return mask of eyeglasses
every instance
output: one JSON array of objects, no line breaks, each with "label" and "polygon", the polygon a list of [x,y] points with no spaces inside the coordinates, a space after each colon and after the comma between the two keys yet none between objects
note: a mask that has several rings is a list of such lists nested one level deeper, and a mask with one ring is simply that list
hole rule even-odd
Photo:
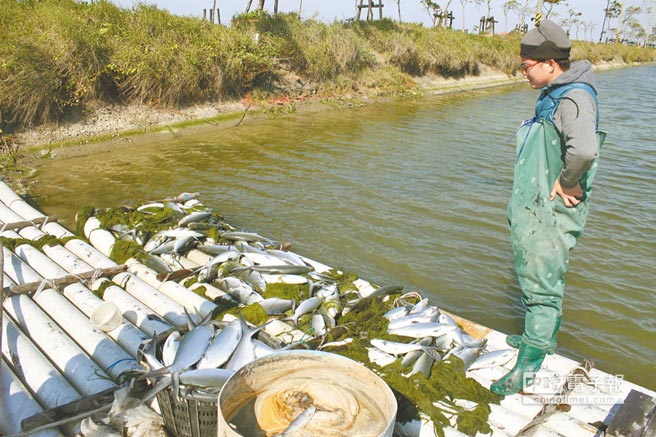
[{"label": "eyeglasses", "polygon": [[528,75],[533,67],[543,62],[539,61],[537,61],[537,62],[530,64],[528,64],[524,63],[520,64],[519,69],[518,69],[521,74]]}]

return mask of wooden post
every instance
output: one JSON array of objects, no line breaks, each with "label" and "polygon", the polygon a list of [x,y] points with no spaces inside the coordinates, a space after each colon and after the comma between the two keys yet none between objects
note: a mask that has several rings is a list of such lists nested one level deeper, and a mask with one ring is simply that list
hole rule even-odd
[{"label": "wooden post", "polygon": [[367,21],[372,21],[373,19],[373,0],[368,0],[368,8],[367,17]]},{"label": "wooden post", "polygon": [[218,23],[220,26],[221,22],[220,9],[218,8],[216,8],[217,25]]},{"label": "wooden post", "polygon": [[203,10],[203,20],[204,22],[207,18],[207,10],[205,7]]},{"label": "wooden post", "polygon": [[214,9],[210,9],[209,14],[209,20],[212,25],[214,22]]}]

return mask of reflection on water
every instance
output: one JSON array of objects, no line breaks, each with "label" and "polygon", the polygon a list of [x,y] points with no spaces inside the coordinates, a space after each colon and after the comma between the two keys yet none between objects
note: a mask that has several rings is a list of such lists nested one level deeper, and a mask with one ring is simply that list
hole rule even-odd
[{"label": "reflection on water", "polygon": [[[523,315],[511,258],[505,209],[510,192],[514,149],[507,139],[522,120],[531,117],[536,93],[523,85],[497,90],[415,100],[316,114],[287,116],[196,135],[183,132],[177,137],[166,134],[156,141],[144,142],[116,152],[45,163],[32,192],[43,211],[62,217],[70,229],[75,211],[82,206],[108,207],[173,196],[185,191],[201,193],[201,201],[221,212],[229,223],[280,240],[293,242],[295,251],[382,285],[396,283],[421,291],[439,305],[467,318],[506,332],[521,332]],[[558,350],[575,359],[592,358],[599,368],[656,389],[651,377],[656,360],[652,339],[656,333],[655,260],[656,239],[654,189],[656,158],[653,147],[656,66],[649,66],[599,73],[602,128],[608,132],[585,235],[574,250],[567,279],[564,320]]]}]

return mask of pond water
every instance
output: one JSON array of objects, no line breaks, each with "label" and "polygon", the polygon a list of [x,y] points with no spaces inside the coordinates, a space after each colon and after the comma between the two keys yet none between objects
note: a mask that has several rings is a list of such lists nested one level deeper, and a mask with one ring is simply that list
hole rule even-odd
[{"label": "pond water", "polygon": [[[399,284],[428,296],[433,303],[466,318],[507,333],[521,332],[524,317],[513,267],[505,211],[511,188],[514,146],[507,141],[522,120],[531,117],[537,93],[524,84],[490,90],[424,98],[316,113],[272,117],[264,121],[195,134],[185,131],[148,140],[136,139],[129,149],[47,162],[40,169],[31,193],[44,213],[56,215],[72,230],[74,213],[82,206],[111,207],[174,196],[183,192],[199,192],[203,203],[222,213],[229,224],[292,244],[294,251],[381,285]],[[656,65],[598,72],[602,129],[608,133],[596,182],[586,232],[572,253],[566,286],[563,323],[559,340],[559,352],[577,360],[592,359],[599,368],[655,390],[656,295],[655,150]]]}]

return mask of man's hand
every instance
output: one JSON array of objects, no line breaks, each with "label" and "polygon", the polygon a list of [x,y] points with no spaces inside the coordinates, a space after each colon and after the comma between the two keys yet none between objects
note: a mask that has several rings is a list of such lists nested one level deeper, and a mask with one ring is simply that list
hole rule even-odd
[{"label": "man's hand", "polygon": [[557,194],[561,197],[566,207],[574,207],[580,203],[583,196],[583,192],[579,184],[571,188],[565,188],[561,186],[559,177],[557,178],[554,184],[552,191],[550,195],[550,200],[554,200]]}]

